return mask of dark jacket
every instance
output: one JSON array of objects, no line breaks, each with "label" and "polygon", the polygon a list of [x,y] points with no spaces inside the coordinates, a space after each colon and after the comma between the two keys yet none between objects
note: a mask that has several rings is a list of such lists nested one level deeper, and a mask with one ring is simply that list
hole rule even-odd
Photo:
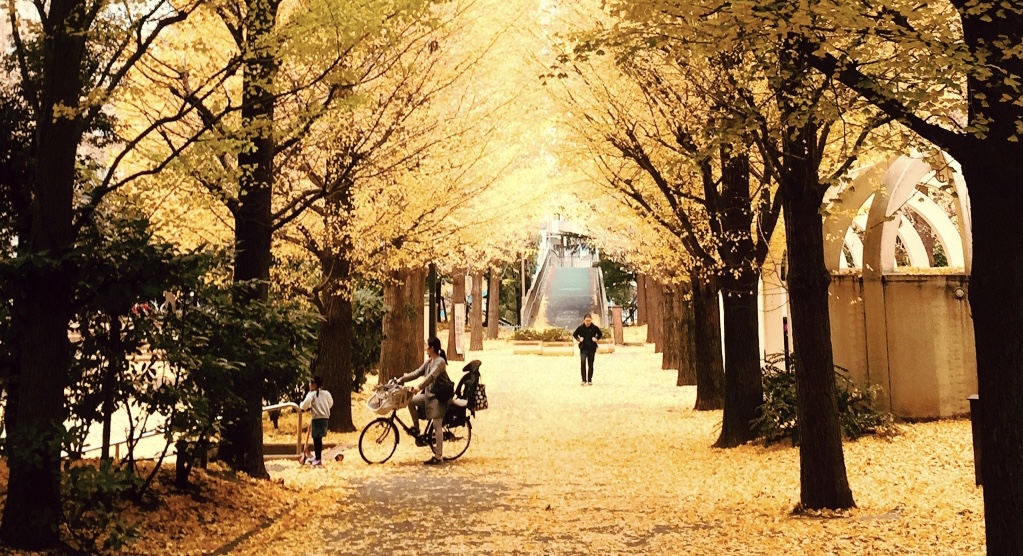
[{"label": "dark jacket", "polygon": [[580,351],[587,352],[597,352],[597,340],[602,339],[602,333],[599,327],[591,323],[589,326],[581,325],[573,332],[573,336],[576,340],[583,339],[579,346]]}]

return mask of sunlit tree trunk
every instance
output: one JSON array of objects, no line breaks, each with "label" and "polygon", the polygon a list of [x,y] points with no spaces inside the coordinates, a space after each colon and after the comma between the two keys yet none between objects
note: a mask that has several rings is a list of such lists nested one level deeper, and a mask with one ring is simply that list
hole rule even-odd
[{"label": "sunlit tree trunk", "polygon": [[693,290],[690,282],[684,282],[679,285],[677,298],[679,319],[678,323],[679,347],[680,352],[677,381],[677,386],[697,385],[698,367],[698,362],[696,350],[695,325],[695,318],[693,310]]},{"label": "sunlit tree trunk", "polygon": [[500,286],[502,273],[500,268],[494,268],[490,273],[490,278],[488,288],[488,316],[487,339],[498,339],[500,327]]},{"label": "sunlit tree trunk", "polygon": [[662,336],[664,307],[663,306],[663,287],[658,281],[647,279],[646,284],[647,330],[647,343],[654,343],[655,354],[662,352],[663,344],[663,334]]},{"label": "sunlit tree trunk", "polygon": [[[465,358],[464,354],[458,354],[456,350],[455,335],[457,326],[463,332],[465,328],[465,323],[464,319],[455,319],[455,306],[460,303],[464,309],[465,303],[465,270],[456,268],[453,272],[452,283],[453,281],[453,290],[450,310],[451,314],[449,333],[446,352],[449,361],[463,361]],[[464,350],[469,346],[463,346]]]},{"label": "sunlit tree trunk", "polygon": [[472,273],[472,284],[471,293],[473,302],[472,304],[470,318],[470,344],[469,349],[472,351],[483,351],[483,338],[484,334],[483,325],[483,306],[484,302],[482,285],[483,281],[483,274],[479,272]]},{"label": "sunlit tree trunk", "polygon": [[381,359],[378,380],[382,383],[413,370],[423,363],[425,356],[423,313],[423,296],[425,292],[426,269],[422,268],[413,270],[405,269],[390,272],[384,286],[384,296],[383,341],[381,345]]},{"label": "sunlit tree trunk", "polygon": [[662,363],[661,368],[667,370],[678,370],[681,353],[680,339],[678,331],[679,316],[677,312],[678,307],[676,303],[677,289],[676,285],[667,285],[662,289],[663,295],[662,328]]},{"label": "sunlit tree trunk", "polygon": [[637,309],[636,318],[636,325],[647,324],[647,295],[646,291],[647,283],[647,278],[645,274],[641,273],[637,273],[636,284],[637,291],[636,296]]}]

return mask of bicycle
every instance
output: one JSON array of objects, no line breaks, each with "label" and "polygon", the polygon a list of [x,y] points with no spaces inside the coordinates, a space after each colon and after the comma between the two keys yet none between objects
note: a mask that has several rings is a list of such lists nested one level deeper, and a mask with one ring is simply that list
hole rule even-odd
[{"label": "bicycle", "polygon": [[[415,439],[417,446],[427,446],[433,448],[435,441],[434,427],[432,419],[423,433],[419,435],[397,415],[398,410],[407,406],[411,398],[411,393],[409,389],[390,383],[378,386],[374,395],[367,403],[370,409],[380,414],[391,413],[386,417],[380,417],[368,423],[360,434],[359,443],[359,452],[363,460],[370,464],[386,462],[392,457],[400,440],[398,426]],[[472,438],[471,414],[465,410],[467,401],[459,398],[453,398],[443,422],[444,431],[443,435],[445,452],[454,455],[445,455],[444,460],[451,461],[457,459],[467,451]]]}]

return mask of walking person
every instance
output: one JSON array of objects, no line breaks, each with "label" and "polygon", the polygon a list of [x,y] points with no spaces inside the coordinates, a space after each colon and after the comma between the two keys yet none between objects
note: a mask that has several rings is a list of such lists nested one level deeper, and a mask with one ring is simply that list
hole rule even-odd
[{"label": "walking person", "polygon": [[579,347],[582,382],[582,386],[592,385],[592,379],[595,356],[597,349],[597,340],[602,339],[602,333],[599,327],[593,324],[591,316],[588,313],[584,318],[583,322],[573,333],[573,338],[576,340]]},{"label": "walking person", "polygon": [[413,397],[408,407],[418,444],[423,445],[420,439],[419,412],[424,410],[426,418],[433,421],[435,437],[433,458],[423,463],[433,465],[443,463],[443,420],[453,393],[454,385],[446,371],[446,356],[438,338],[432,337],[427,342],[426,351],[428,358],[421,366],[397,379],[401,384],[422,377],[424,381],[412,389]]},{"label": "walking person", "polygon": [[314,444],[314,459],[308,463],[315,466],[322,465],[323,440],[327,432],[330,413],[333,403],[332,395],[326,390],[322,388],[323,380],[321,376],[314,376],[310,382],[308,392],[299,407],[304,410],[312,409],[311,434]]}]

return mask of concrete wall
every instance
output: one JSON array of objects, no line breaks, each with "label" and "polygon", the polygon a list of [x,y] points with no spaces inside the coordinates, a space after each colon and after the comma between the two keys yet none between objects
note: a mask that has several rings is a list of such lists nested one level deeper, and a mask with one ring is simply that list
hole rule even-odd
[{"label": "concrete wall", "polygon": [[[892,412],[902,417],[915,418],[944,417],[965,414],[969,411],[967,397],[977,391],[976,360],[972,320],[965,295],[968,280],[965,275],[885,275],[884,280],[885,304],[891,389]],[[956,297],[957,287],[964,298]]]},{"label": "concrete wall", "polygon": [[[832,280],[829,290],[829,306],[832,331],[832,344],[835,364],[848,370],[852,379],[858,383],[867,383],[869,379],[867,360],[865,319],[863,297],[863,281],[859,273],[832,274]],[[887,383],[883,385],[887,391]]]},{"label": "concrete wall", "polygon": [[[835,364],[850,371],[850,377],[857,383],[874,383],[885,389],[878,404],[899,417],[917,419],[946,417],[966,414],[969,410],[967,397],[977,392],[976,361],[972,321],[967,300],[968,278],[963,274],[939,275],[911,275],[889,274],[883,276],[883,314],[868,315],[864,301],[864,279],[857,273],[832,274],[830,290],[830,313]],[[867,338],[878,338],[872,345]],[[885,366],[872,369],[871,364]]]}]

